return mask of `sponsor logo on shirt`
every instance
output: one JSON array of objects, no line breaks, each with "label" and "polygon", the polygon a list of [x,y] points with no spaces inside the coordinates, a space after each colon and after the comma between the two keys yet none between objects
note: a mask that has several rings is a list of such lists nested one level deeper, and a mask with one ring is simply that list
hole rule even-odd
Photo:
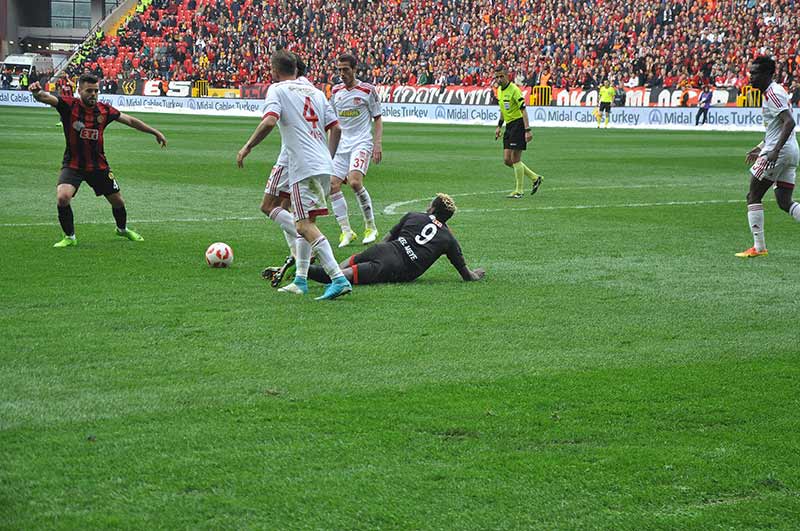
[{"label": "sponsor logo on shirt", "polygon": [[83,128],[80,132],[80,138],[82,139],[96,141],[99,139],[99,130],[95,129]]},{"label": "sponsor logo on shirt", "polygon": [[360,116],[361,112],[359,109],[352,109],[348,110],[343,110],[339,112],[339,116],[347,118]]}]

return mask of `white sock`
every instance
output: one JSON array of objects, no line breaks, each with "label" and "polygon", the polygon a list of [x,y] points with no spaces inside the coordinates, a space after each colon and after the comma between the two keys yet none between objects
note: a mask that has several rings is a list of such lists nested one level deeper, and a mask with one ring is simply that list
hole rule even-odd
[{"label": "white sock", "polygon": [[332,279],[343,276],[343,274],[335,258],[331,247],[326,237],[322,234],[316,241],[311,244],[311,247],[320,261],[325,271],[329,276]]},{"label": "white sock", "polygon": [[800,222],[800,203],[795,202],[794,201],[790,207],[789,212],[789,213],[795,220]]},{"label": "white sock", "polygon": [[306,279],[308,275],[308,271],[310,266],[310,262],[312,251],[312,247],[302,236],[298,236],[295,243],[296,261],[296,271],[295,276],[301,278]]},{"label": "white sock", "polygon": [[331,195],[332,208],[337,221],[341,228],[342,232],[346,232],[352,230],[349,223],[348,208],[343,192],[340,191]]},{"label": "white sock", "polygon": [[764,234],[764,219],[763,204],[758,203],[748,205],[748,220],[754,240],[754,246],[757,251],[761,251],[766,250]]},{"label": "white sock", "polygon": [[366,188],[362,187],[356,194],[360,204],[367,228],[374,228],[374,215],[371,198]]},{"label": "white sock", "polygon": [[295,245],[297,238],[284,231],[283,232],[284,236],[291,255],[296,258],[296,252]]},{"label": "white sock", "polygon": [[289,212],[281,207],[276,207],[270,212],[269,217],[280,226],[283,231],[295,238],[297,237],[296,228],[293,215]]},{"label": "white sock", "polygon": [[295,225],[293,215],[281,207],[276,207],[269,213],[269,218],[280,226],[283,232],[291,254],[295,256],[294,244],[298,236]]}]

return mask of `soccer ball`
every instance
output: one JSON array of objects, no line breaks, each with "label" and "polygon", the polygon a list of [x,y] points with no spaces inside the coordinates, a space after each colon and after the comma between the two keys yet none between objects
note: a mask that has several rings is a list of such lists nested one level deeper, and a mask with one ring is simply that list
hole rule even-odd
[{"label": "soccer ball", "polygon": [[209,267],[218,268],[226,268],[231,265],[234,257],[231,247],[225,243],[217,242],[210,245],[205,252],[206,261]]}]

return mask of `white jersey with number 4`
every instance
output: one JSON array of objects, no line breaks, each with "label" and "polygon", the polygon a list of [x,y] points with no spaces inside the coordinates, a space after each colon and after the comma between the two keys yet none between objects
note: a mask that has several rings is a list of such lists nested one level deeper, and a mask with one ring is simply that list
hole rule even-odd
[{"label": "white jersey with number 4", "polygon": [[302,80],[288,80],[272,84],[269,89],[266,100],[265,116],[275,116],[278,120],[283,143],[288,151],[289,159],[289,177],[291,185],[311,176],[331,174],[333,170],[332,160],[328,149],[326,131],[338,122],[333,110],[322,92]]},{"label": "white jersey with number 4", "polygon": [[[772,82],[763,95],[762,104],[762,110],[764,123],[766,127],[765,141],[764,146],[761,151],[762,155],[772,150],[777,144],[781,134],[782,126],[782,120],[778,119],[778,115],[785,110],[791,111],[788,94],[784,88],[776,82]],[[798,146],[795,132],[793,129],[782,150],[783,151],[798,151]]]},{"label": "white jersey with number 4", "polygon": [[[288,168],[289,164],[289,160],[288,151],[282,138],[281,150],[275,165]],[[310,80],[304,76],[297,77],[297,81],[308,84],[309,86],[313,86]]]},{"label": "white jersey with number 4", "polygon": [[342,131],[342,137],[337,152],[348,153],[365,144],[371,148],[373,143],[372,130],[372,120],[381,116],[381,106],[374,86],[357,80],[353,88],[348,88],[343,84],[338,84],[332,88],[331,103],[339,120]]}]

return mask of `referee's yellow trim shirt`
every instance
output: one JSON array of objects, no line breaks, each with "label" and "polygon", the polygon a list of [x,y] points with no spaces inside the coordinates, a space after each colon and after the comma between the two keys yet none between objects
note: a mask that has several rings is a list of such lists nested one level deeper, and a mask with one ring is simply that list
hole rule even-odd
[{"label": "referee's yellow trim shirt", "polygon": [[524,98],[519,88],[511,81],[504,89],[501,85],[497,87],[497,96],[502,116],[505,123],[509,123],[518,119],[522,118],[522,108],[524,104]]},{"label": "referee's yellow trim shirt", "polygon": [[612,103],[614,99],[616,92],[615,88],[610,86],[606,88],[605,86],[601,86],[599,90],[600,102],[605,103]]}]

